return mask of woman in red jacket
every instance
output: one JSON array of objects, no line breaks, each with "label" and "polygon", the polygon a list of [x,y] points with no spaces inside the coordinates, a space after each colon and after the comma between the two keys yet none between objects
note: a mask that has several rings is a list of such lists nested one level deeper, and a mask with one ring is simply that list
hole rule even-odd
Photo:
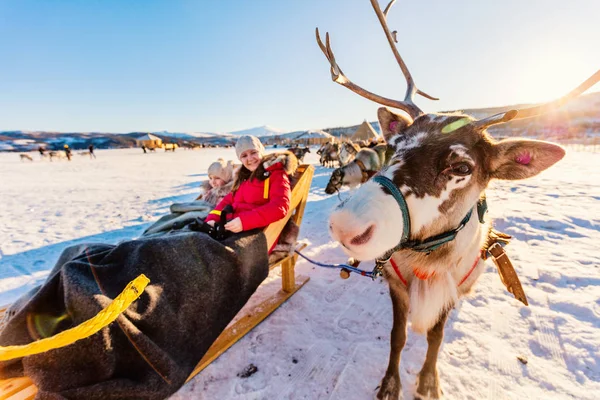
[{"label": "woman in red jacket", "polygon": [[225,229],[235,233],[257,228],[262,228],[285,217],[289,210],[291,199],[290,181],[288,176],[294,173],[297,167],[297,158],[291,153],[287,152],[264,155],[264,148],[259,139],[253,136],[243,136],[238,139],[235,147],[237,155],[242,165],[234,181],[232,190],[215,208],[206,219],[207,224],[214,225],[220,217],[221,212],[226,206],[231,205],[234,212],[228,217],[229,221],[224,225]]}]

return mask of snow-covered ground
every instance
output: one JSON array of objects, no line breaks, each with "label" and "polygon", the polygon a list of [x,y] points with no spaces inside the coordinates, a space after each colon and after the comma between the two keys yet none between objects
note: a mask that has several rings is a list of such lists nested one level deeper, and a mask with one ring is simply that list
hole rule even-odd
[{"label": "snow-covered ground", "polygon": [[[600,399],[600,154],[570,151],[564,160],[538,177],[520,182],[496,182],[488,193],[490,213],[499,229],[516,237],[507,248],[528,295],[531,307],[524,307],[505,291],[491,261],[473,293],[450,315],[438,366],[446,399]],[[218,157],[235,158],[233,149],[208,149],[170,153],[142,154],[140,149],[98,150],[96,161],[76,154],[73,161],[49,161],[20,162],[17,154],[0,152],[0,305],[12,301],[29,288],[42,282],[63,248],[74,243],[97,241],[112,243],[138,236],[149,224],[167,211],[170,203],[192,200],[209,164]],[[334,270],[324,270],[299,260],[296,271],[312,279],[282,307],[174,395],[173,399],[371,399],[386,367],[391,325],[391,306],[385,283],[355,276],[343,281]],[[329,210],[340,200],[323,192],[331,171],[317,165],[300,237],[311,243],[305,253],[321,261],[340,262],[346,260],[339,246],[329,238],[326,222]],[[426,353],[426,339],[411,332],[402,355],[401,370],[404,398],[412,398],[415,378]],[[247,379],[236,376],[252,362],[259,370]],[[275,284],[276,269],[265,285]],[[305,160],[316,164],[314,150]],[[523,365],[516,357],[525,356],[529,362]],[[261,289],[250,302],[261,299]]]}]

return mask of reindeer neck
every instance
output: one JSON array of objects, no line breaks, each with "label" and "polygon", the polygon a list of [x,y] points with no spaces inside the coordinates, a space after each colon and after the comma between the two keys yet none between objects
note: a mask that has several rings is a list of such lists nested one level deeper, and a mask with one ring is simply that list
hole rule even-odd
[{"label": "reindeer neck", "polygon": [[363,174],[361,168],[354,162],[352,162],[341,168],[344,173],[343,183],[350,186],[356,186],[362,183],[363,178]]},{"label": "reindeer neck", "polygon": [[[402,275],[409,283],[413,279],[428,280],[449,272],[457,283],[467,274],[472,267],[475,260],[480,256],[481,250],[486,241],[489,228],[488,222],[481,224],[476,218],[472,218],[458,234],[455,239],[439,249],[428,254],[405,250],[394,253],[392,259]],[[397,275],[389,270],[388,275]]]}]

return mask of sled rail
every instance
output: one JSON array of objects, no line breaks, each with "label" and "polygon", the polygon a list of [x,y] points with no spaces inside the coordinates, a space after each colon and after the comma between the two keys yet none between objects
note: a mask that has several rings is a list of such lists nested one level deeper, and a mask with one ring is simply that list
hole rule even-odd
[{"label": "sled rail", "polygon": [[[269,271],[281,265],[281,288],[271,293],[268,298],[246,311],[242,310],[243,315],[237,314],[236,321],[228,326],[216,340],[188,377],[187,382],[200,372],[265,319],[294,294],[309,280],[309,276],[295,276],[295,264],[297,260],[297,254],[291,254],[269,265]],[[312,165],[302,164],[291,179],[292,189],[292,195],[290,209],[286,217],[266,227],[264,232],[269,250],[276,243],[284,227],[291,218],[300,227],[302,221],[314,170]],[[38,390],[29,377],[19,377],[0,380],[0,400],[29,400],[34,398]],[[3,317],[6,307],[0,307],[0,321]],[[307,246],[305,244],[297,249],[302,249]]]}]

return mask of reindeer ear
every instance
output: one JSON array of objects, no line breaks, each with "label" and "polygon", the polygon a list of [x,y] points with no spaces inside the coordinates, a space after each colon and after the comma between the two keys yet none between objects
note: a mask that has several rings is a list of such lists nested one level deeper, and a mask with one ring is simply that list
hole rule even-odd
[{"label": "reindeer ear", "polygon": [[543,141],[519,139],[508,139],[500,142],[494,145],[496,152],[491,161],[491,176],[498,179],[513,180],[524,179],[534,176],[553,165],[564,157],[565,151],[561,146],[548,142]]},{"label": "reindeer ear", "polygon": [[387,143],[391,137],[399,133],[405,129],[412,124],[413,120],[408,117],[401,115],[393,113],[385,107],[378,108],[378,117],[382,133]]}]

